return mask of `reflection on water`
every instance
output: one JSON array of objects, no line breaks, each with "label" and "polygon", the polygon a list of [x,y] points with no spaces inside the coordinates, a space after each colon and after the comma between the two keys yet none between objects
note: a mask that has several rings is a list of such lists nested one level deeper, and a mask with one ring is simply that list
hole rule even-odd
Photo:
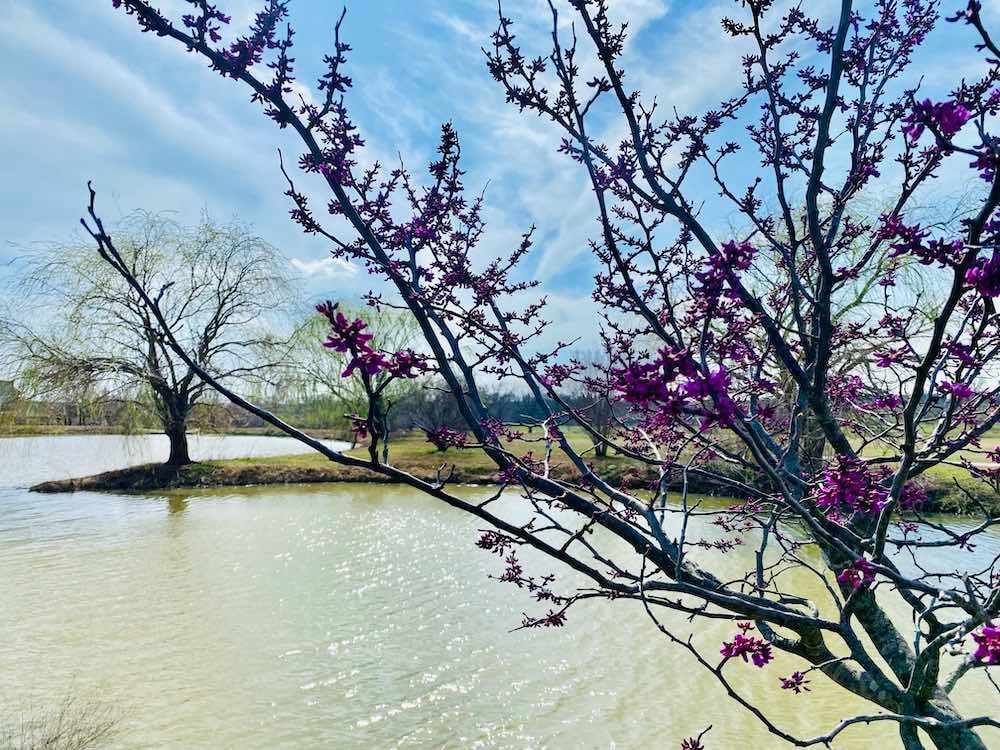
[{"label": "reflection on water", "polygon": [[[123,705],[127,718],[118,746],[132,748],[608,748],[678,747],[681,739],[712,724],[710,748],[779,747],[680,651],[667,643],[634,603],[581,603],[563,629],[510,632],[536,605],[510,587],[489,579],[496,560],[475,547],[476,521],[401,488],[356,485],[208,491],[185,495],[125,497],[90,494],[39,496],[0,489],[0,707],[40,703],[63,695],[67,684]],[[792,672],[792,662],[781,657],[763,670],[732,664],[739,686],[772,709],[784,728],[809,735],[826,730],[858,706],[814,679],[811,693],[795,696],[779,690],[778,677]],[[846,736],[841,748],[897,747],[894,731],[883,727]],[[732,626],[709,624],[698,633],[707,648],[716,647]],[[993,537],[984,547],[1000,552],[1000,539]],[[518,499],[504,500],[516,516]]]}]

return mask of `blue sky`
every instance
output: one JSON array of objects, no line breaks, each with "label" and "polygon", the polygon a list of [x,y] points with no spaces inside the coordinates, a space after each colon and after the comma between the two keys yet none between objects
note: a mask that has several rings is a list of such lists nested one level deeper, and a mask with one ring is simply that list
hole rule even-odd
[{"label": "blue sky", "polygon": [[[108,219],[137,208],[175,211],[180,219],[193,222],[204,207],[221,219],[237,214],[283,251],[302,273],[310,296],[351,297],[368,288],[363,271],[330,261],[325,243],[302,235],[289,219],[275,149],[297,154],[294,142],[265,119],[241,87],[220,78],[174,43],[139,34],[132,20],[113,10],[109,0],[0,0],[0,46],[8,63],[0,72],[5,114],[0,122],[5,178],[0,185],[0,259],[11,257],[29,243],[71,237],[86,201],[86,179],[94,179],[103,213]],[[483,254],[509,249],[529,224],[538,224],[537,250],[528,267],[550,293],[555,317],[571,321],[577,302],[588,295],[593,270],[586,244],[594,213],[583,175],[555,151],[560,137],[551,127],[505,104],[502,90],[490,79],[480,52],[496,22],[493,0],[349,0],[345,36],[354,48],[348,68],[356,87],[348,100],[376,158],[393,161],[398,153],[415,170],[431,157],[441,122],[452,119],[462,136],[470,189],[488,188],[490,230]],[[738,2],[687,0],[616,0],[615,13],[630,18],[633,31],[627,61],[640,88],[681,111],[699,113],[738,89],[740,45],[723,36],[717,21],[725,13],[739,13]],[[295,0],[291,17],[297,32],[297,71],[303,84],[315,80],[341,5],[325,0]],[[931,38],[921,71],[930,90],[951,83],[956,70],[977,68],[968,34],[950,26]],[[526,48],[544,53],[549,18],[545,0],[509,0],[504,12],[518,21]],[[246,0],[218,0],[239,28],[246,24],[256,3]],[[811,0],[806,6],[831,20],[832,0]],[[723,208],[708,223],[722,229],[734,218]],[[160,0],[163,11],[181,7],[181,0]],[[960,0],[944,0],[946,12],[964,3]],[[1000,0],[987,4],[993,18]]]}]

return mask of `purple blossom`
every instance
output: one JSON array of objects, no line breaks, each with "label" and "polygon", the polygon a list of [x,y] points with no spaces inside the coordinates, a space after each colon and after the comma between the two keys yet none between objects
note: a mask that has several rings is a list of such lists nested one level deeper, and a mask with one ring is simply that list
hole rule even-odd
[{"label": "purple blossom", "polygon": [[957,400],[969,398],[973,396],[974,392],[968,383],[960,382],[954,382],[942,381],[938,387],[941,392],[951,394]]},{"label": "purple blossom", "polygon": [[367,348],[368,342],[373,339],[373,335],[365,332],[367,325],[361,318],[350,322],[332,303],[317,304],[317,311],[327,317],[331,325],[331,332],[324,343],[326,347],[342,353]]},{"label": "purple blossom", "polygon": [[935,239],[927,241],[929,232],[918,225],[906,225],[895,213],[883,217],[881,227],[877,235],[879,239],[892,240],[890,257],[898,257],[904,255],[910,255],[917,258],[924,265],[940,264],[943,268],[958,261],[963,248],[962,240],[951,240]]},{"label": "purple blossom", "polygon": [[640,405],[647,405],[653,403],[671,403],[677,399],[678,392],[668,387],[681,376],[694,377],[697,371],[688,351],[665,347],[660,349],[655,360],[645,363],[632,363],[625,367],[611,372],[615,379],[614,388],[622,394],[625,401]]},{"label": "purple blossom", "polygon": [[347,415],[351,429],[354,434],[357,441],[365,440],[369,435],[368,424],[367,419],[356,414]]},{"label": "purple blossom", "polygon": [[907,352],[905,348],[901,348],[882,351],[876,351],[874,354],[876,366],[880,368],[888,368],[897,364],[901,364],[905,359]]},{"label": "purple blossom", "polygon": [[992,183],[995,176],[998,162],[998,156],[991,138],[991,143],[988,145],[982,145],[977,149],[978,155],[976,159],[970,162],[970,166],[978,170],[980,178],[987,182]]},{"label": "purple blossom", "polygon": [[918,484],[914,482],[906,482],[902,488],[898,505],[899,510],[904,511],[914,510],[922,506],[929,500],[926,491]]},{"label": "purple blossom", "polygon": [[736,634],[731,641],[724,642],[720,650],[721,655],[727,659],[739,657],[746,663],[752,662],[756,667],[762,668],[773,659],[772,647],[770,643],[756,636],[747,635],[745,632]]},{"label": "purple blossom", "polygon": [[974,659],[979,662],[992,665],[1000,664],[1000,626],[996,626],[991,622],[982,627],[978,632],[972,634],[973,639],[977,644],[977,648],[973,655]]},{"label": "purple blossom", "polygon": [[406,379],[414,379],[425,373],[428,369],[427,359],[410,349],[404,349],[394,353],[388,361],[387,369],[394,377]]},{"label": "purple blossom", "polygon": [[838,456],[836,462],[825,469],[819,488],[815,495],[815,502],[818,507],[835,511],[843,510],[868,514],[879,513],[885,506],[888,499],[888,489],[879,483],[879,478],[861,460],[848,456]]},{"label": "purple blossom", "polygon": [[946,348],[949,354],[957,359],[959,363],[968,368],[978,368],[982,366],[982,362],[973,355],[972,348],[968,345],[953,341],[946,344]]},{"label": "purple blossom", "polygon": [[446,426],[442,426],[431,430],[426,431],[427,440],[433,444],[438,450],[444,452],[450,447],[455,447],[460,448],[465,446],[467,437],[466,432],[454,430]]},{"label": "purple blossom", "polygon": [[809,693],[810,689],[807,685],[810,681],[806,679],[804,674],[800,671],[795,671],[790,676],[779,678],[781,683],[781,688],[785,690],[792,690],[795,694],[799,694],[804,691]]},{"label": "purple blossom", "polygon": [[875,580],[875,570],[871,563],[866,558],[862,557],[841,571],[837,576],[837,581],[844,585],[856,590],[861,588],[870,586]]},{"label": "purple blossom", "polygon": [[952,101],[933,103],[930,99],[926,99],[916,104],[913,109],[903,120],[904,126],[903,130],[911,143],[915,143],[923,133],[925,126],[930,126],[944,138],[949,139],[958,133],[971,116],[970,112],[962,105]]},{"label": "purple blossom", "polygon": [[985,297],[995,297],[1000,296],[1000,252],[995,251],[989,259],[980,259],[966,272],[965,280]]},{"label": "purple blossom", "polygon": [[350,377],[355,371],[360,371],[371,377],[385,371],[394,377],[410,379],[415,378],[428,370],[426,359],[409,349],[402,350],[388,356],[372,348],[373,334],[367,331],[367,324],[361,319],[350,320],[337,309],[337,305],[327,302],[316,306],[317,311],[330,321],[331,331],[323,345],[338,352],[351,354],[351,358],[342,374],[344,378]]},{"label": "purple blossom", "polygon": [[738,271],[745,271],[750,268],[756,251],[752,244],[748,241],[736,242],[731,240],[723,243],[718,254],[710,256],[707,260],[705,269],[694,274],[695,278],[702,284],[698,291],[704,296],[710,298],[716,297],[721,294],[725,280]]},{"label": "purple blossom", "polygon": [[556,388],[562,385],[563,382],[571,377],[577,368],[560,364],[554,364],[546,367],[543,374],[539,379],[544,385],[550,388]]},{"label": "purple blossom", "polygon": [[864,405],[868,408],[877,410],[882,409],[895,409],[902,405],[902,397],[898,394],[891,393],[876,396]]},{"label": "purple blossom", "polygon": [[685,394],[696,399],[707,399],[713,403],[703,427],[707,427],[714,423],[725,425],[733,424],[738,415],[738,410],[735,402],[729,394],[730,379],[727,369],[722,366],[703,378],[694,378],[688,381],[684,387]]}]

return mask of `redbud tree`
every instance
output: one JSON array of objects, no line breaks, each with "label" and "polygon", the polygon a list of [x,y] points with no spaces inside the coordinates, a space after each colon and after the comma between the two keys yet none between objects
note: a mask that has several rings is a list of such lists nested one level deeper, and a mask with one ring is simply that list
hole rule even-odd
[{"label": "redbud tree", "polygon": [[[959,680],[1000,663],[1000,593],[997,561],[940,564],[942,547],[970,556],[976,537],[996,524],[1000,460],[980,443],[1000,419],[998,296],[1000,292],[1000,142],[994,137],[1000,100],[1000,54],[977,3],[942,9],[936,0],[841,0],[833,20],[810,17],[807,3],[780,10],[769,0],[743,0],[720,24],[745,50],[733,74],[743,88],[707,112],[680,112],[634,89],[623,65],[628,26],[612,19],[608,0],[550,0],[551,32],[544,49],[524,49],[502,7],[483,62],[512,106],[561,130],[556,148],[589,182],[596,222],[590,245],[599,268],[592,291],[601,315],[594,325],[606,365],[599,369],[567,355],[572,341],[545,346],[546,303],[518,268],[534,246],[532,227],[508,253],[477,263],[473,257],[486,232],[483,198],[465,195],[458,134],[447,124],[426,175],[366,163],[364,138],[351,118],[341,15],[313,99],[297,95],[288,0],[268,0],[246,31],[233,30],[230,17],[207,0],[186,0],[187,12],[170,18],[143,0],[111,0],[143,30],[182,46],[241,87],[277,127],[294,131],[303,144],[296,178],[282,165],[293,220],[306,232],[330,243],[334,256],[366,267],[381,287],[368,301],[406,311],[423,334],[419,351],[383,351],[361,322],[347,319],[330,303],[319,307],[331,324],[327,345],[351,357],[344,376],[362,379],[369,407],[354,423],[368,450],[364,459],[332,450],[201,373],[220,392],[338,463],[370,469],[478,518],[488,528],[478,542],[506,565],[503,576],[541,602],[524,627],[562,626],[581,599],[637,599],[662,632],[778,738],[794,746],[829,746],[848,726],[893,722],[905,748],[982,748],[1000,724],[992,678],[971,714],[961,714],[949,696]],[[468,501],[444,472],[430,480],[392,466],[381,391],[391,380],[431,374],[455,399],[468,430],[435,433],[437,448],[481,452],[496,464],[498,485],[521,498],[518,520],[506,518],[495,499]],[[736,669],[782,684],[790,701],[820,680],[871,702],[872,709],[808,738],[792,735],[731,681]],[[920,48],[933,28],[957,23],[982,61],[982,78],[956,81],[947,96],[931,98],[920,92]],[[955,223],[921,224],[914,203],[934,178],[950,168],[980,186]],[[927,476],[946,466],[981,518],[960,533],[925,513]],[[483,388],[498,379],[531,396],[541,416],[525,453],[519,427],[492,415]],[[568,424],[646,469],[641,481],[611,481],[567,440]],[[94,207],[93,190],[86,224],[106,260],[130,278]],[[707,619],[731,621],[731,637],[707,649],[689,636]],[[724,507],[701,502],[687,491],[696,482],[713,481],[739,502]],[[749,570],[723,574],[722,556],[737,543],[753,546]],[[183,354],[158,307],[161,294],[132,280],[169,340]],[[712,519],[724,536],[710,545],[690,532],[695,515]],[[551,571],[526,572],[518,554],[529,547],[554,563]],[[709,199],[740,219],[723,232],[702,208]],[[792,674],[768,674],[777,651],[801,664]],[[321,183],[329,201],[316,206],[296,179]],[[564,590],[555,575],[567,567],[587,583]],[[806,575],[817,583],[823,599],[811,598],[793,583]],[[550,470],[557,454],[576,470],[569,479]],[[874,214],[864,196],[876,187],[887,200]],[[888,615],[890,599],[911,615],[905,626]],[[565,397],[583,387],[595,396],[591,407]],[[919,293],[906,280],[914,267],[929,281]],[[612,420],[590,417],[613,402]],[[615,126],[594,122],[597,113],[612,113]]]}]

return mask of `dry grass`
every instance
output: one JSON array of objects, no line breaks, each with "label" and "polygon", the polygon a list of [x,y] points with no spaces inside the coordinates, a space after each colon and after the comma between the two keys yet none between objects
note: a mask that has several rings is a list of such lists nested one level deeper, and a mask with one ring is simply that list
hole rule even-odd
[{"label": "dry grass", "polygon": [[4,724],[0,724],[0,750],[95,750],[105,746],[117,732],[122,718],[121,711],[113,705],[98,701],[86,700],[68,692],[66,697],[56,706],[36,711],[23,711],[16,717]]}]

